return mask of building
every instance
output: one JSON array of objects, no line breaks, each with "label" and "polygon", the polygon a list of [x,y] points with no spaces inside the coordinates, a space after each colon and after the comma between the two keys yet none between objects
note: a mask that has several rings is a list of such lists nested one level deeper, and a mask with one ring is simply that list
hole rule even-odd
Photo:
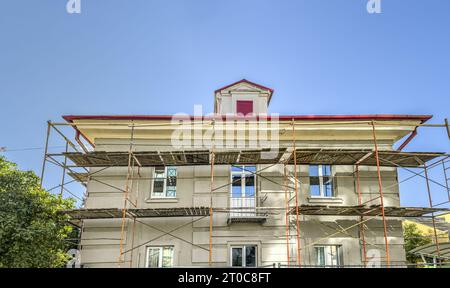
[{"label": "building", "polygon": [[436,226],[439,244],[440,243],[448,242],[450,238],[450,215],[446,214],[448,215],[438,216],[436,214],[434,225],[432,219],[424,217],[411,218],[403,221],[403,225],[410,225],[412,224],[416,226],[418,230],[425,237],[429,237],[434,244],[435,240],[434,233],[434,226]]},{"label": "building", "polygon": [[[81,244],[81,262],[84,267],[203,267],[243,266],[247,267],[328,266],[405,266],[402,230],[402,218],[416,217],[443,210],[436,208],[400,207],[397,167],[421,168],[428,161],[447,155],[442,153],[417,153],[394,151],[393,144],[406,137],[401,149],[416,135],[416,128],[432,117],[427,115],[267,116],[273,90],[245,79],[214,91],[214,108],[217,116],[183,116],[187,122],[173,121],[171,116],[63,116],[67,123],[75,129],[77,145],[69,145],[75,150],[62,153],[67,173],[88,187],[83,208],[67,212],[74,224],[82,227]],[[194,136],[189,145],[174,148],[174,133]],[[267,135],[271,135],[255,147],[245,144]],[[201,146],[191,144],[208,134],[213,141],[203,141]],[[226,145],[227,135],[235,137]],[[264,154],[272,150],[271,158]]]}]

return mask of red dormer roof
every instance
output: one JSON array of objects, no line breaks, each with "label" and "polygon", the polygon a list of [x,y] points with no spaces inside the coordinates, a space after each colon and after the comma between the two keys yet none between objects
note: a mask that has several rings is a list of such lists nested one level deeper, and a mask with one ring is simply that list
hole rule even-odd
[{"label": "red dormer roof", "polygon": [[245,79],[243,79],[241,80],[236,82],[225,86],[216,90],[215,91],[216,94],[218,92],[224,90],[235,85],[242,83],[247,83],[251,85],[255,86],[263,90],[268,90],[271,94],[275,91],[272,89],[259,84],[249,81]]},{"label": "red dormer roof", "polygon": [[264,86],[250,81],[245,79],[243,79],[241,80],[225,86],[214,91],[216,93],[229,88],[235,85],[242,83],[246,83],[254,86],[262,90],[267,90],[269,93],[269,98],[268,102],[270,103],[270,101],[274,91],[272,88],[269,88]]}]

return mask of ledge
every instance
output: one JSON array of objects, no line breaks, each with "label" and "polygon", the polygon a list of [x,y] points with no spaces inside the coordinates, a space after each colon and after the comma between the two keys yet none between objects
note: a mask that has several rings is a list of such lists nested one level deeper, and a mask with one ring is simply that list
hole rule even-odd
[{"label": "ledge", "polygon": [[229,225],[233,223],[258,223],[262,224],[262,223],[266,222],[267,216],[263,215],[247,216],[233,216],[229,215],[227,222]]},{"label": "ledge", "polygon": [[179,198],[149,198],[144,201],[147,203],[177,203],[179,202]]},{"label": "ledge", "polygon": [[309,203],[324,204],[343,204],[343,200],[342,198],[334,197],[308,197],[308,201]]}]

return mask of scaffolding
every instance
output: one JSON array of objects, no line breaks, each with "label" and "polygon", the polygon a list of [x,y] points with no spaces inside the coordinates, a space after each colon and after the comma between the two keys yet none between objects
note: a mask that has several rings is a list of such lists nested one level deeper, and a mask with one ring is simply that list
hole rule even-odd
[{"label": "scaffolding", "polygon": [[[296,129],[299,125],[313,125],[297,123],[292,118],[292,146],[287,148],[279,148],[276,157],[269,159],[260,156],[269,149],[240,149],[218,150],[214,148],[199,150],[171,150],[137,151],[135,140],[135,131],[143,126],[132,122],[124,124],[101,123],[102,125],[125,126],[130,130],[128,151],[94,151],[80,139],[80,133],[76,128],[75,143],[61,131],[60,126],[71,126],[75,128],[79,124],[47,122],[46,144],[42,168],[41,181],[44,181],[46,166],[48,162],[63,169],[61,183],[48,191],[59,189],[61,196],[65,191],[75,198],[75,194],[66,188],[67,184],[78,182],[85,186],[90,181],[95,181],[123,192],[123,208],[81,208],[63,212],[70,217],[70,223],[83,229],[83,221],[89,219],[121,219],[119,253],[117,263],[120,268],[127,263],[132,268],[134,250],[162,237],[168,235],[208,252],[208,265],[213,266],[214,214],[221,213],[239,212],[239,208],[221,207],[214,206],[214,192],[228,185],[232,185],[233,181],[215,188],[214,170],[217,165],[256,165],[263,164],[267,167],[248,172],[279,185],[279,183],[260,174],[265,170],[276,165],[283,165],[283,182],[280,186],[284,191],[284,205],[279,207],[255,206],[255,222],[263,222],[270,215],[275,213],[284,215],[286,248],[286,267],[308,267],[302,263],[301,254],[302,250],[325,239],[358,227],[361,250],[361,261],[366,268],[368,264],[366,230],[368,221],[381,218],[385,251],[385,267],[391,267],[391,257],[389,248],[387,216],[400,218],[425,216],[431,217],[438,258],[439,254],[439,243],[435,220],[437,213],[449,213],[449,209],[440,207],[450,202],[448,170],[449,154],[441,152],[421,152],[379,151],[376,127],[377,121],[357,121],[371,127],[373,138],[373,149],[313,149],[297,148]],[[159,166],[197,166],[200,165],[210,166],[210,183],[209,206],[158,208],[140,208],[138,201],[140,180],[150,179],[141,175],[141,168]],[[299,165],[352,165],[358,205],[351,206],[335,205],[317,205],[301,204],[299,196]],[[385,207],[381,167],[400,168],[415,174],[403,181],[416,177],[423,177],[426,182],[429,207]],[[320,240],[302,247],[301,226],[300,216],[331,216],[356,217],[360,220],[348,227],[341,227]],[[175,231],[206,218],[209,217],[209,244],[207,248],[176,236]],[[378,187],[378,196],[363,202],[360,180],[360,166],[376,167]],[[112,167],[126,167],[125,186],[119,187],[97,179],[95,175]],[[167,231],[139,220],[139,218],[182,217],[192,218],[189,222]],[[137,225],[147,226],[163,234],[135,246],[134,236]],[[50,132],[54,132],[65,141],[65,150],[59,153],[49,153]],[[445,188],[449,200],[437,204],[433,203],[430,182]],[[441,167],[445,178],[444,184],[431,179],[428,174],[430,169]],[[449,124],[417,124],[413,134],[420,127],[445,128],[450,139]],[[124,242],[131,223],[131,248],[125,249]],[[336,121],[341,125],[352,125],[352,122]],[[423,169],[418,174],[410,168]],[[100,123],[83,123],[84,127]],[[154,126],[169,126],[175,124],[158,124]],[[66,174],[73,179],[66,181]],[[213,121],[209,125],[215,126]],[[395,183],[399,185],[404,181]]]}]

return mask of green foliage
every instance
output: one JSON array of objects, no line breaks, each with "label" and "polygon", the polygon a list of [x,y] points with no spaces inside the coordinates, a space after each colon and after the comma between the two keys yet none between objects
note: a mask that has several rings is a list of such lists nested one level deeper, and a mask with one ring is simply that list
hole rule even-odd
[{"label": "green foliage", "polygon": [[62,267],[68,259],[66,252],[69,244],[64,240],[72,231],[71,226],[67,225],[66,216],[62,215],[59,211],[73,208],[74,202],[52,194],[40,188],[40,179],[31,171],[21,171],[17,169],[15,164],[0,156],[0,267]]},{"label": "green foliage", "polygon": [[420,231],[419,230],[415,224],[404,224],[403,231],[405,243],[406,257],[408,262],[411,263],[418,263],[418,262],[421,258],[409,252],[413,249],[424,245],[429,244],[432,242],[431,238],[427,237]]}]

